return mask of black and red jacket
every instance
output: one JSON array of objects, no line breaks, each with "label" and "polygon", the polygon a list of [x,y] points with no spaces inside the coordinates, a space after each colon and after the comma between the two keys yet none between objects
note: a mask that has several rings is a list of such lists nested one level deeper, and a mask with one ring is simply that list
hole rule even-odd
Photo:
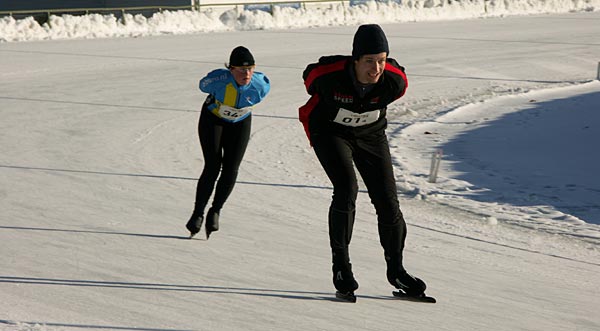
[{"label": "black and red jacket", "polygon": [[[349,56],[337,56],[322,56],[317,63],[309,64],[303,72],[304,83],[307,91],[311,96],[307,103],[299,108],[299,119],[302,123],[308,138],[320,132],[337,133],[341,134],[349,133],[355,136],[359,136],[380,130],[385,130],[387,123],[385,118],[387,106],[394,101],[403,96],[406,90],[408,83],[404,70],[394,59],[388,58],[382,76],[372,89],[361,98],[355,85],[355,80],[353,70],[354,60]],[[350,127],[339,124],[333,121],[340,109],[345,109],[355,113],[363,113],[379,109],[379,118],[373,123],[357,127]]]}]

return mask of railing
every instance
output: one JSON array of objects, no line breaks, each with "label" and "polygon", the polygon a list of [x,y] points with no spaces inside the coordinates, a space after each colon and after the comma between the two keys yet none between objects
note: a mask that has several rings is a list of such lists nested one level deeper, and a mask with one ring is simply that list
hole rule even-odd
[{"label": "railing", "polygon": [[139,12],[143,11],[160,12],[167,10],[175,11],[178,10],[194,10],[199,11],[204,8],[213,7],[227,7],[250,6],[269,6],[271,14],[273,12],[273,8],[277,6],[290,5],[297,5],[305,8],[306,4],[323,3],[351,3],[351,0],[309,0],[295,1],[291,0],[287,1],[267,1],[247,2],[215,3],[203,4],[199,1],[195,1],[189,5],[185,6],[151,6],[129,7],[105,8],[76,8],[54,9],[20,10],[0,11],[0,16],[13,16],[17,15],[21,16],[41,14],[46,14],[48,17],[54,14],[82,13],[87,15],[93,13],[112,13],[119,12],[123,15],[128,12]]},{"label": "railing", "polygon": [[149,7],[134,7],[112,8],[76,8],[54,9],[23,10],[0,11],[0,16],[28,15],[43,14],[47,14],[48,17],[54,14],[82,13],[86,15],[92,13],[115,12],[127,13],[127,11],[131,12],[148,11],[157,11],[159,12],[165,10],[194,10],[195,6],[167,6],[155,7],[157,6]]}]

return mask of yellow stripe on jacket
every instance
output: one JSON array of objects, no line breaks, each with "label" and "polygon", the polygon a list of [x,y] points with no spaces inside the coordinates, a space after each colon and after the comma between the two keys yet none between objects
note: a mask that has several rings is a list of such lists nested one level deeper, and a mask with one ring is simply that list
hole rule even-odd
[{"label": "yellow stripe on jacket", "polygon": [[212,111],[214,114],[220,117],[219,113],[219,109],[221,104],[229,106],[235,108],[237,103],[238,92],[236,88],[234,87],[232,83],[228,83],[225,88],[224,99],[222,103],[216,102],[217,106]]}]

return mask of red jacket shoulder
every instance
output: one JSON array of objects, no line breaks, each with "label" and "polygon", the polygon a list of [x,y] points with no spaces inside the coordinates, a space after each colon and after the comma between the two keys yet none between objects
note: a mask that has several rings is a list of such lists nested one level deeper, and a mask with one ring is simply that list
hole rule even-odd
[{"label": "red jacket shoulder", "polygon": [[320,77],[328,74],[334,72],[343,70],[350,59],[349,56],[336,55],[332,56],[327,56],[321,57],[317,63],[309,64],[306,68],[303,73],[304,84],[308,93],[312,95],[312,86],[315,80]]}]

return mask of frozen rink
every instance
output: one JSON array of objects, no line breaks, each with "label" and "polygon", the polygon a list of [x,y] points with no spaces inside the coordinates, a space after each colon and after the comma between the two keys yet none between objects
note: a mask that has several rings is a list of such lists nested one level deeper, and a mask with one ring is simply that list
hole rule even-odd
[{"label": "frozen rink", "polygon": [[[559,169],[540,179],[551,182],[532,193],[545,198],[526,201],[537,185],[519,183],[533,170],[522,167],[522,159],[507,151],[487,154],[486,143],[501,147],[503,133],[519,146],[518,124],[536,133],[536,123],[560,123],[552,151],[558,160],[567,156],[597,163],[599,83],[595,80],[600,48],[600,12],[447,21],[382,24],[390,42],[390,55],[407,68],[409,87],[406,96],[390,106],[388,134],[395,162],[401,206],[410,228],[405,253],[407,270],[429,283],[427,293],[439,299],[436,305],[394,301],[385,276],[385,265],[377,234],[375,215],[363,186],[357,204],[357,218],[350,252],[359,287],[357,304],[334,303],[326,219],[332,188],[305,138],[296,110],[308,99],[300,76],[305,66],[326,54],[349,54],[356,26],[259,30],[142,37],[13,42],[0,43],[0,284],[0,330],[143,330],[147,331],[202,330],[600,330],[599,232],[586,218],[598,219],[597,199],[571,210],[547,197],[550,190],[560,201],[564,192],[598,194],[597,174]],[[236,187],[221,215],[221,229],[209,239],[188,240],[184,225],[192,211],[196,181],[203,163],[196,131],[199,110],[205,97],[197,88],[198,80],[209,70],[222,66],[232,48],[243,44],[253,51],[259,70],[271,78],[272,92],[254,113],[253,132]],[[445,156],[437,184],[427,183],[430,153],[439,146],[452,153]],[[588,118],[569,127],[565,119]],[[529,146],[532,156],[546,144]],[[573,114],[562,118],[565,103]]]}]

